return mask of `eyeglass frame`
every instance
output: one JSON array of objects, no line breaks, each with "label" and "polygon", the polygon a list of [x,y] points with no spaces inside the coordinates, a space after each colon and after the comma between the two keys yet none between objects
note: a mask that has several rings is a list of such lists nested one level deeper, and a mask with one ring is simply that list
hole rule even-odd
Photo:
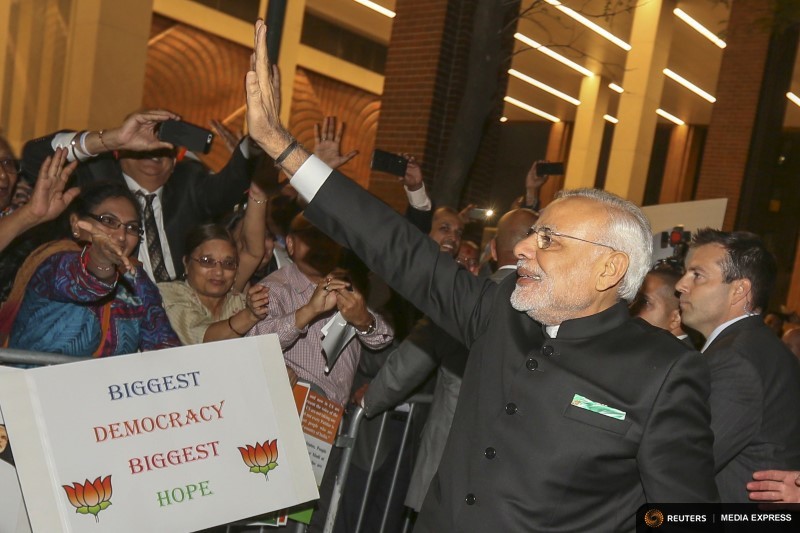
[{"label": "eyeglass frame", "polygon": [[[92,213],[87,213],[86,216],[98,222],[105,227],[112,230],[117,230],[120,226],[124,226],[126,235],[129,235],[138,237],[142,237],[144,233],[144,229],[139,222],[131,222],[125,223],[121,221],[113,215],[107,214],[96,215]],[[133,224],[138,228],[135,233],[131,232],[130,229]],[[104,222],[104,218],[116,224],[112,227],[108,222]]]},{"label": "eyeglass frame", "polygon": [[[537,239],[536,242],[538,250],[546,250],[550,248],[552,241],[551,236],[567,238],[608,248],[616,252],[620,251],[610,245],[577,237],[557,232],[548,227],[545,226],[538,228],[532,225],[529,229],[527,236],[536,235]],[[543,238],[547,238],[547,244],[543,246]],[[541,231],[546,231],[547,235],[542,235]]]},{"label": "eyeglass frame", "polygon": [[[226,259],[220,260],[214,259],[209,256],[201,256],[197,258],[189,255],[189,258],[199,264],[202,268],[210,270],[214,268],[218,265],[224,270],[232,271],[236,271],[239,265],[238,261],[231,259]],[[226,267],[225,264],[226,261],[231,261],[232,267]]]},{"label": "eyeglass frame", "polygon": [[[9,174],[18,175],[22,173],[22,161],[19,159],[7,158],[0,160],[0,168],[2,168],[5,173]],[[8,169],[8,165],[9,161],[15,165],[13,169],[11,170]]]}]

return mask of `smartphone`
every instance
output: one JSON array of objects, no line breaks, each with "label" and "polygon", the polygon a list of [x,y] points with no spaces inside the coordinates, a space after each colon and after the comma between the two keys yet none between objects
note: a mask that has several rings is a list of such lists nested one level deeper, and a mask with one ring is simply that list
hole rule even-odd
[{"label": "smartphone", "polygon": [[209,153],[214,136],[214,132],[187,122],[175,120],[166,120],[159,125],[157,133],[158,139],[172,144],[176,146],[182,146],[193,152],[206,154]]},{"label": "smartphone", "polygon": [[375,149],[372,154],[371,169],[374,170],[384,172],[398,176],[405,176],[408,162],[408,159],[400,155],[393,153],[377,149]]},{"label": "smartphone", "polygon": [[486,220],[492,217],[494,213],[493,209],[473,208],[468,211],[468,218],[476,220]]},{"label": "smartphone", "polygon": [[536,167],[536,171],[538,175],[542,176],[547,175],[564,175],[564,162],[539,162]]}]

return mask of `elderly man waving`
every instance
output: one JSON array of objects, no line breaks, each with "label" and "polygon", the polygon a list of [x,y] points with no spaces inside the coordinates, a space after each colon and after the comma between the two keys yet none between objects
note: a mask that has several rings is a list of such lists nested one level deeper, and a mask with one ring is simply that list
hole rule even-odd
[{"label": "elderly man waving", "polygon": [[248,121],[251,136],[292,177],[292,185],[310,202],[305,214],[318,227],[356,252],[375,272],[470,349],[458,406],[440,467],[430,486],[415,531],[634,531],[636,509],[647,502],[705,502],[717,500],[708,402],[709,373],[701,357],[670,335],[628,315],[626,301],[633,298],[651,262],[651,233],[646,219],[635,205],[603,191],[587,190],[567,192],[545,209],[529,236],[517,244],[518,273],[499,284],[473,277],[387,206],[301,148],[280,123],[273,99],[278,90],[266,59],[266,29],[260,21],[256,25],[255,71],[247,73]]}]

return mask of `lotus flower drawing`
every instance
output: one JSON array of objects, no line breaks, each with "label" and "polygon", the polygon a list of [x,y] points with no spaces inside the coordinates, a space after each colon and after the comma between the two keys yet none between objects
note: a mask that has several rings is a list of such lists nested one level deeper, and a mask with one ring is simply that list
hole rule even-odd
[{"label": "lotus flower drawing", "polygon": [[98,477],[91,483],[87,478],[83,484],[74,482],[72,486],[66,485],[62,485],[65,491],[71,504],[76,508],[76,513],[83,514],[92,514],[99,523],[98,513],[110,507],[112,493],[111,474],[102,479]]},{"label": "lotus flower drawing", "polygon": [[256,442],[255,446],[247,445],[244,447],[238,447],[244,462],[249,468],[249,472],[263,474],[268,480],[268,473],[278,466],[277,460],[278,456],[277,443],[277,439],[267,440],[260,444]]}]

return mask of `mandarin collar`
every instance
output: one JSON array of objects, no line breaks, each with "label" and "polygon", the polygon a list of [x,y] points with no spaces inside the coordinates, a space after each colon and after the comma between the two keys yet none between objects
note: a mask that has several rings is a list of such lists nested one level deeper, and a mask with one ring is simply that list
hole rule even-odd
[{"label": "mandarin collar", "polygon": [[[557,334],[556,340],[589,338],[603,334],[620,326],[630,318],[629,310],[626,302],[621,301],[605,310],[590,316],[565,321],[561,324]],[[542,326],[542,331],[545,332],[545,326]]]}]

